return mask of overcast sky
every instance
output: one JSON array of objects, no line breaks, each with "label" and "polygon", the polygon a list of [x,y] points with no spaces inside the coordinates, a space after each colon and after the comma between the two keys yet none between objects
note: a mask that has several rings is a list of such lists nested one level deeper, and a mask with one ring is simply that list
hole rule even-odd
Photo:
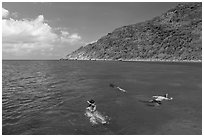
[{"label": "overcast sky", "polygon": [[2,53],[3,59],[59,59],[66,56],[69,53],[75,50],[81,46],[85,46],[86,44],[97,40],[101,37],[114,30],[115,28],[148,20],[165,12],[169,9],[177,5],[179,3],[141,3],[137,2],[131,3],[73,3],[66,2],[54,3],[18,3],[4,2],[2,5]]}]

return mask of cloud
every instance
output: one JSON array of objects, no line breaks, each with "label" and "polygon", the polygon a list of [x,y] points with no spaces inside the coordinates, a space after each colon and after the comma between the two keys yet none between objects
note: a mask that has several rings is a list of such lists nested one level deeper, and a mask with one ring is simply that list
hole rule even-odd
[{"label": "cloud", "polygon": [[65,31],[62,30],[61,32],[62,36],[66,37],[67,36],[69,35],[69,32]]},{"label": "cloud", "polygon": [[70,39],[79,40],[82,38],[77,34],[73,34],[69,36]]},{"label": "cloud", "polygon": [[[36,19],[26,19],[16,20],[12,18],[6,19],[8,18],[3,18],[2,21],[2,32],[3,52],[7,53],[24,54],[30,53],[37,50],[42,51],[42,49],[48,50],[52,49],[52,51],[55,46],[58,46],[62,44],[73,44],[81,40],[81,35],[80,37],[77,33],[71,34],[66,31],[60,31],[60,33],[56,33],[54,28],[53,28],[48,24],[46,23],[43,15],[39,15]],[[2,9],[2,17],[6,17],[9,15],[9,11],[3,8]]]},{"label": "cloud", "polygon": [[3,43],[26,43],[43,42],[48,42],[52,41],[57,38],[57,36],[54,32],[53,34],[51,28],[48,24],[44,23],[44,19],[43,15],[39,15],[35,20],[30,20],[32,21],[26,20],[16,20],[12,19],[6,20],[5,18],[2,22],[2,26]]},{"label": "cloud", "polygon": [[50,44],[44,43],[7,43],[5,44],[4,45],[3,52],[10,53],[15,53],[17,55],[24,55],[26,53],[30,53],[35,50],[42,49],[48,49],[50,48]]},{"label": "cloud", "polygon": [[8,52],[13,52],[11,51],[18,52],[21,50],[28,51],[30,51],[35,50],[43,48],[51,47],[53,46],[52,43],[57,40],[58,35],[54,33],[53,34],[52,29],[48,24],[44,23],[44,19],[43,15],[39,15],[35,20],[15,20],[11,18],[12,19],[3,19],[2,22],[2,35],[3,47],[3,51]]},{"label": "cloud", "polygon": [[6,18],[9,14],[9,11],[3,8],[2,9],[2,18]]},{"label": "cloud", "polygon": [[77,41],[81,40],[81,35],[80,37],[77,33],[71,34],[69,34],[69,33],[65,31],[61,31],[61,39],[60,37],[61,42],[70,43],[71,44]]}]

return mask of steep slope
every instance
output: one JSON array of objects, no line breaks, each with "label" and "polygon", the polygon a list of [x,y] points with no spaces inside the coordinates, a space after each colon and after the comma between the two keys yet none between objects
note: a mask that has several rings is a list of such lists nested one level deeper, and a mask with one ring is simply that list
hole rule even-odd
[{"label": "steep slope", "polygon": [[186,60],[201,60],[202,56],[202,3],[182,3],[174,8],[169,10],[165,13],[160,16],[156,17],[151,20],[131,25],[121,27],[116,29],[112,32],[101,38],[96,42],[85,46],[80,48],[67,56],[66,59],[78,59],[85,60],[90,59],[121,60],[179,60],[181,61]]}]

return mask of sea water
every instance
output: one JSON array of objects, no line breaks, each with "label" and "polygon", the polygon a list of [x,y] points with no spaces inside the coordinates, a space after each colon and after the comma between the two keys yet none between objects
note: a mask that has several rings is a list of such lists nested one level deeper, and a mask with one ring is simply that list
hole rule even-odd
[{"label": "sea water", "polygon": [[[140,135],[144,134],[148,135],[157,134],[201,134],[202,128],[202,63],[184,63],[132,62],[98,61],[20,61],[14,60],[7,61],[3,60],[2,67],[2,133],[5,135],[34,134],[47,135],[86,135],[90,134],[103,135],[109,134],[114,135],[125,134]],[[96,100],[97,109],[100,113],[110,118],[109,124],[93,126],[84,114],[88,104],[85,102],[90,99]],[[155,106],[148,103],[148,101],[154,95],[163,95],[168,93],[170,97],[175,98],[171,101],[165,101],[159,106]],[[126,94],[114,88],[110,87],[110,84],[114,84],[126,90]]]}]

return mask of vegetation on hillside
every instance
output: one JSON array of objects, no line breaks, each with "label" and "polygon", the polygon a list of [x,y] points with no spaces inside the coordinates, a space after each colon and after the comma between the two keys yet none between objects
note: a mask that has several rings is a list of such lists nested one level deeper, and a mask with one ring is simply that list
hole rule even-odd
[{"label": "vegetation on hillside", "polygon": [[169,10],[165,13],[160,16],[156,17],[151,20],[131,25],[121,27],[116,29],[112,32],[101,38],[97,42],[90,44],[86,45],[85,47],[81,47],[77,50],[70,54],[65,58],[70,59],[99,59],[122,60],[141,59],[145,59],[172,60],[202,60],[202,2],[198,3],[182,3],[174,8]]}]

